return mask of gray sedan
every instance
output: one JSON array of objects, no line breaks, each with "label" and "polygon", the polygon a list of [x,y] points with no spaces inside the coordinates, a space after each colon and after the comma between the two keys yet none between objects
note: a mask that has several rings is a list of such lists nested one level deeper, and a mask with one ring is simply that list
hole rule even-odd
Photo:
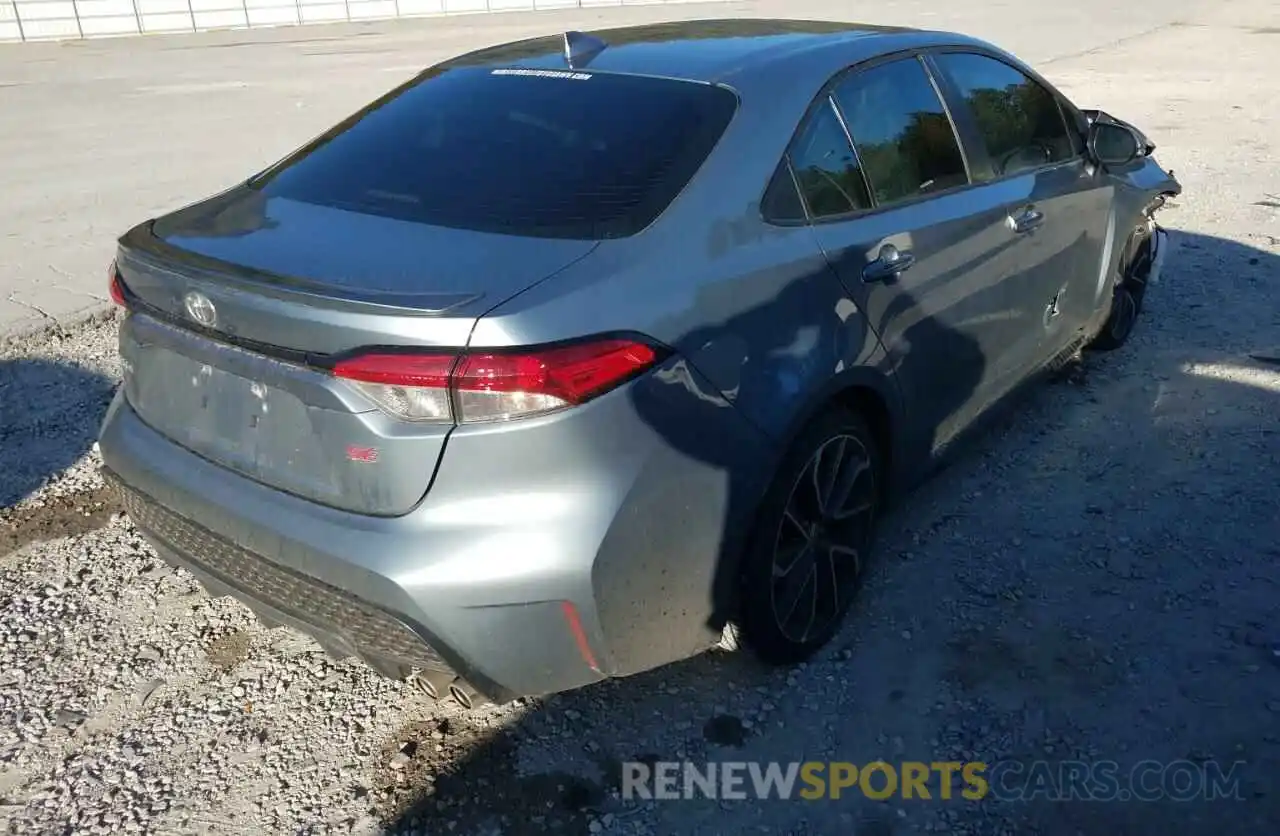
[{"label": "gray sedan", "polygon": [[636,673],[721,645],[746,645],[768,663],[790,664],[814,654],[838,632],[870,558],[876,518],[1014,388],[1083,348],[1112,349],[1126,343],[1167,250],[1154,210],[1181,189],[1138,129],[1101,111],[1079,109],[1024,63],[993,45],[961,35],[840,23],[723,19],[569,34],[487,48],[432,67],[248,181],[125,233],[110,272],[111,296],[128,311],[119,336],[125,379],[101,430],[101,456],[131,516],[164,558],[193,572],[215,593],[236,595],[268,622],[305,630],[330,650],[464,703],[549,693]]}]

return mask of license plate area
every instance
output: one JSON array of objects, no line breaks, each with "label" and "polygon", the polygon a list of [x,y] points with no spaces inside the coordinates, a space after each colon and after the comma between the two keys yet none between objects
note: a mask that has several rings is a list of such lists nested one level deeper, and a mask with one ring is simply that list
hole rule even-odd
[{"label": "license plate area", "polygon": [[273,488],[343,510],[388,517],[407,513],[423,498],[451,426],[422,426],[397,421],[379,411],[352,387],[324,371],[279,360],[222,343],[133,313],[122,326],[120,342],[126,398],[139,417],[155,431],[203,458]]},{"label": "license plate area", "polygon": [[262,480],[285,487],[302,487],[291,483],[305,474],[310,490],[329,493],[336,485],[331,484],[331,469],[323,464],[323,451],[316,443],[316,413],[330,412],[306,405],[291,392],[177,353],[162,346],[138,344],[132,353],[126,391],[130,402],[143,420],[165,435],[205,457]]}]

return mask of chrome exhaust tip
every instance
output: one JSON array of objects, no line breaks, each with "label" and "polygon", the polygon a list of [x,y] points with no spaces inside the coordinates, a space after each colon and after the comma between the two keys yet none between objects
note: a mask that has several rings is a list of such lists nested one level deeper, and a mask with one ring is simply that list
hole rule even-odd
[{"label": "chrome exhaust tip", "polygon": [[412,686],[433,700],[438,700],[456,677],[453,673],[445,671],[426,670],[416,673],[411,679]]},{"label": "chrome exhaust tip", "polygon": [[472,686],[460,678],[457,678],[448,686],[449,694],[458,705],[465,709],[469,710],[477,706],[490,702]]}]

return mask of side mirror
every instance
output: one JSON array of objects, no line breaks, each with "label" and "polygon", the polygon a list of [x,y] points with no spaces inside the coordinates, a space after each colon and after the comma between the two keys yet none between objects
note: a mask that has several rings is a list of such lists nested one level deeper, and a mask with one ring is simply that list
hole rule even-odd
[{"label": "side mirror", "polygon": [[1096,120],[1090,127],[1088,139],[1088,149],[1092,157],[1099,163],[1108,167],[1118,167],[1128,164],[1143,154],[1143,143],[1135,133],[1126,126]]}]

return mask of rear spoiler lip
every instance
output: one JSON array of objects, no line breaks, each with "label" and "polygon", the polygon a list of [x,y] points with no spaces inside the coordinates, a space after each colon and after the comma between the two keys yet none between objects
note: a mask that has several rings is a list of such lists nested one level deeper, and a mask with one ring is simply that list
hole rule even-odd
[{"label": "rear spoiler lip", "polygon": [[432,293],[402,294],[354,291],[336,285],[313,282],[299,277],[258,270],[196,253],[170,244],[153,233],[154,218],[132,228],[118,239],[118,260],[122,265],[132,261],[144,262],[148,269],[171,273],[180,278],[196,278],[225,283],[244,290],[286,300],[304,302],[320,307],[366,313],[381,313],[386,315],[431,317],[459,313],[461,309],[484,299],[485,293],[453,294]]}]

